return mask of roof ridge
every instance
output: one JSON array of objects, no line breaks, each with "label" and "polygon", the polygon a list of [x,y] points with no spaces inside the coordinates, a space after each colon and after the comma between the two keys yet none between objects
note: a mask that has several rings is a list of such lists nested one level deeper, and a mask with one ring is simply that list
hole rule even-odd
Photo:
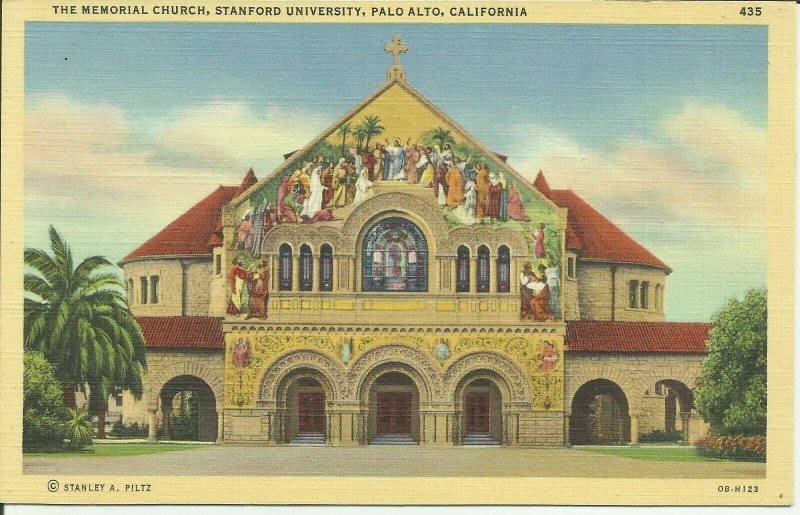
[{"label": "roof ridge", "polygon": [[[607,259],[587,257],[584,259],[596,259],[601,261],[624,262],[643,264],[664,269],[668,274],[672,272],[671,268],[654,254],[631,236],[624,230],[585,200],[579,195],[570,189],[553,189],[552,192],[557,198],[559,194],[568,194],[576,201],[581,203],[584,208],[590,210],[594,216],[598,217],[609,227],[621,235],[641,251],[647,254],[654,263],[643,263],[639,260],[632,260],[628,261],[617,259]],[[586,248],[586,242],[582,236],[581,221],[585,223],[590,223],[577,214],[574,209],[569,206],[562,206],[567,207],[568,213],[568,221],[577,225],[574,229],[578,237]]]},{"label": "roof ridge", "polygon": [[[137,247],[118,262],[120,266],[125,263],[136,259],[162,256],[203,255],[208,254],[206,244],[211,234],[198,235],[194,234],[194,238],[188,237],[182,239],[182,243],[188,245],[198,244],[198,248],[193,248],[179,252],[172,251],[164,252],[163,246],[174,245],[172,232],[184,229],[184,225],[200,232],[213,231],[216,225],[216,220],[206,220],[205,211],[210,209],[217,210],[221,213],[222,208],[231,200],[227,197],[235,192],[238,186],[225,186],[221,185],[175,218],[158,232]],[[203,219],[199,221],[191,220],[193,215]],[[202,238],[202,244],[195,241],[197,237]],[[197,252],[202,245],[204,252]],[[210,223],[214,224],[209,228],[205,227]],[[217,205],[212,203],[217,200]]]}]

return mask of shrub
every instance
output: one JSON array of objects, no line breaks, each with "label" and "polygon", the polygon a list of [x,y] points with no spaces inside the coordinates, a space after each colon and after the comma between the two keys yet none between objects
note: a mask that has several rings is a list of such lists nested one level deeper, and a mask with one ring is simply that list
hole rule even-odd
[{"label": "shrub", "polygon": [[699,456],[714,458],[727,459],[739,461],[765,461],[766,457],[766,441],[765,437],[759,436],[717,436],[707,435],[696,442],[696,449]]},{"label": "shrub", "polygon": [[190,415],[183,416],[176,416],[172,418],[170,425],[172,439],[177,440],[188,440],[193,441],[198,439],[198,420],[196,415]]},{"label": "shrub", "polygon": [[670,442],[679,442],[683,440],[683,436],[681,432],[673,431],[652,430],[654,431],[641,435],[638,442],[645,443]]},{"label": "shrub", "polygon": [[84,409],[69,409],[69,418],[66,424],[64,436],[70,442],[69,446],[73,449],[80,449],[91,443],[94,435],[91,419],[88,412]]},{"label": "shrub", "polygon": [[126,426],[121,420],[117,420],[112,427],[112,436],[120,438],[140,438],[147,437],[149,427],[146,423],[141,426],[136,422],[129,426]]},{"label": "shrub", "polygon": [[24,357],[23,396],[23,445],[24,449],[39,448],[59,448],[63,446],[63,437],[65,425],[68,415],[63,403],[63,389],[54,374],[54,367],[39,353],[28,352]]}]

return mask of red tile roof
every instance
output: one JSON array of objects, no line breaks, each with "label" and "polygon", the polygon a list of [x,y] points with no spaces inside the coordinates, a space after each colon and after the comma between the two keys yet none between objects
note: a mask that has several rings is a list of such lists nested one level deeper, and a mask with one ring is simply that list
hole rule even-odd
[{"label": "red tile roof", "polygon": [[671,274],[671,268],[626,234],[622,230],[570,190],[551,190],[541,171],[534,182],[535,187],[558,206],[568,209],[567,243],[568,248],[582,251],[579,258],[599,261],[641,264],[660,268]]},{"label": "red tile roof", "polygon": [[574,321],[567,323],[566,343],[568,351],[575,352],[653,353],[672,353],[703,354],[707,353],[706,342],[709,331],[713,328],[713,324],[707,323],[643,322],[589,321]]},{"label": "red tile roof", "polygon": [[543,174],[542,170],[539,170],[536,178],[533,183],[534,187],[536,188],[543,194],[550,199],[551,190]]},{"label": "red tile roof", "polygon": [[225,347],[222,328],[223,317],[186,316],[155,316],[151,317],[136,317],[141,328],[148,348],[190,348],[221,349]]},{"label": "red tile roof", "polygon": [[258,182],[258,181],[251,167],[248,171],[241,184],[236,192],[235,197],[237,197],[243,193],[252,186]]},{"label": "red tile roof", "polygon": [[123,258],[122,263],[138,259],[162,256],[185,256],[210,255],[209,240],[214,233],[221,216],[222,210],[235,196],[240,187],[232,187],[220,186],[217,190],[191,208],[138,248]]}]

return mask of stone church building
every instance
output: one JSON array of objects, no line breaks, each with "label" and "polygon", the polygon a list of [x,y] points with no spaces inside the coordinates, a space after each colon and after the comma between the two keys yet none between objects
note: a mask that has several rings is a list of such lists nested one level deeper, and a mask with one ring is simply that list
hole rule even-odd
[{"label": "stone church building", "polygon": [[259,181],[251,169],[239,186],[220,186],[121,261],[131,308],[146,338],[148,367],[143,400],[123,399],[123,421],[149,425],[150,439],[169,439],[188,395],[195,405],[198,439],[228,444],[357,446],[378,444],[548,446],[600,443],[634,443],[657,430],[695,441],[708,427],[694,411],[692,393],[701,374],[710,324],[664,322],[664,295],[670,268],[570,190],[551,189],[541,171],[532,183],[508,165],[506,157],[489,150],[409,84],[398,58],[408,49],[397,37],[385,49],[395,57],[384,84],[302,149],[286,155],[283,164]]}]

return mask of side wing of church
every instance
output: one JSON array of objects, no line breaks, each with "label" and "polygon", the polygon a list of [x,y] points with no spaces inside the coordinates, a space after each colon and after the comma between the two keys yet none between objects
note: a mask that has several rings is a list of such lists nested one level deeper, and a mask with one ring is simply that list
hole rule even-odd
[{"label": "side wing of church", "polygon": [[548,446],[588,443],[636,443],[641,435],[657,430],[695,440],[707,428],[693,409],[692,392],[700,375],[709,325],[664,322],[664,289],[671,269],[569,190],[551,190],[541,172],[532,184],[408,84],[398,58],[407,48],[396,38],[386,49],[396,57],[383,85],[301,150],[286,155],[283,164],[259,182],[251,169],[240,186],[222,186],[121,261],[132,309],[147,340],[148,368],[143,401],[124,400],[123,420],[148,424],[151,438],[168,438],[187,394],[197,403],[198,438],[226,443],[361,445],[383,444]]}]

